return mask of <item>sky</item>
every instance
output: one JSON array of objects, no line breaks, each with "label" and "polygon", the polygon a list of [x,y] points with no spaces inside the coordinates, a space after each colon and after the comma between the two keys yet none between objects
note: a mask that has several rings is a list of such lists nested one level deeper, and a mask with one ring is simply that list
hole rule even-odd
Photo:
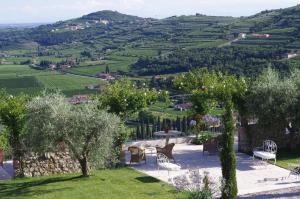
[{"label": "sky", "polygon": [[0,0],[0,24],[13,23],[56,22],[56,21],[70,19],[79,17],[83,15],[102,10],[109,10],[118,11],[122,13],[144,17],[163,18],[175,15],[192,15],[196,13],[219,16],[248,16],[264,10],[283,8],[294,6],[300,3],[300,0]]}]

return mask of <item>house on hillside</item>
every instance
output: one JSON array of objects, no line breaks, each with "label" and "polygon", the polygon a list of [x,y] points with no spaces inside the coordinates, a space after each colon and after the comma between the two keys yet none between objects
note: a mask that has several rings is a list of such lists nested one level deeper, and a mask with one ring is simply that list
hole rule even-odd
[{"label": "house on hillside", "polygon": [[49,67],[51,70],[56,70],[57,69],[57,65],[55,64],[50,64]]},{"label": "house on hillside", "polygon": [[290,59],[295,57],[299,55],[300,54],[294,53],[286,53],[285,56],[285,58]]},{"label": "house on hillside", "polygon": [[192,108],[192,103],[185,103],[181,104],[176,104],[174,107],[175,110],[184,111],[185,111]]},{"label": "house on hillside", "polygon": [[239,33],[238,37],[244,39],[248,36],[247,35],[246,33]]},{"label": "house on hillside", "polygon": [[103,25],[108,25],[110,22],[107,20],[100,19],[99,22],[100,23],[105,24]]},{"label": "house on hillside", "polygon": [[74,95],[73,97],[69,98],[68,102],[75,105],[78,104],[87,103],[89,99],[88,96],[89,95]]},{"label": "house on hillside", "polygon": [[253,33],[252,36],[256,38],[269,38],[272,36],[269,34],[259,34]]},{"label": "house on hillside", "polygon": [[67,64],[64,64],[60,66],[61,70],[63,70],[71,68],[71,65]]},{"label": "house on hillside", "polygon": [[114,78],[111,74],[107,73],[100,73],[96,74],[96,76],[97,77],[104,80],[115,80],[115,76]]}]

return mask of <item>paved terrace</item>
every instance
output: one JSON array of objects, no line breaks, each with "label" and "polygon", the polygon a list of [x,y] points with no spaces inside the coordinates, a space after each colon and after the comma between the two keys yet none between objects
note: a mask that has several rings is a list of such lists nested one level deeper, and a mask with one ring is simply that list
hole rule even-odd
[{"label": "paved terrace", "polygon": [[[259,160],[253,161],[252,157],[241,153],[237,153],[237,171],[238,193],[240,195],[257,193],[280,189],[284,189],[293,187],[300,186],[300,179],[298,179],[294,176],[287,178],[289,175],[289,171],[271,164],[268,164]],[[201,146],[186,144],[176,144],[173,153],[177,164],[181,165],[182,169],[179,171],[171,171],[169,176],[167,170],[157,170],[156,159],[156,151],[152,154],[146,150],[147,156],[147,164],[141,163],[132,167],[139,171],[168,183],[169,178],[186,173],[190,169],[199,169],[202,171],[208,171],[211,178],[219,182],[221,175],[221,169],[219,157],[218,155],[207,155],[202,153],[202,144]],[[129,154],[127,154],[127,161],[129,161]]]}]

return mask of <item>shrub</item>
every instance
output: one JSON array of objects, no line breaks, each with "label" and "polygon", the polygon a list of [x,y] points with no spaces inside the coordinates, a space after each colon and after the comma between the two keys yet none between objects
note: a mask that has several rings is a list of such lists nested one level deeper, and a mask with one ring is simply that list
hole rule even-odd
[{"label": "shrub", "polygon": [[214,136],[216,135],[211,134],[213,133],[207,132],[203,132],[199,137],[194,139],[192,142],[192,143],[197,145],[201,145],[210,140],[216,137]]}]

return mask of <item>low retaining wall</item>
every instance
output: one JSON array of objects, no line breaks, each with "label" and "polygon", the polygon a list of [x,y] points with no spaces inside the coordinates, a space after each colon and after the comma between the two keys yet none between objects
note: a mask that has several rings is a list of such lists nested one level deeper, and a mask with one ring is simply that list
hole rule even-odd
[{"label": "low retaining wall", "polygon": [[[154,140],[145,140],[133,141],[126,143],[126,147],[128,147],[132,145],[139,146],[145,146],[145,145],[154,147],[157,146],[164,146],[166,141],[166,139],[156,139]],[[181,144],[184,143],[190,143],[195,136],[188,136],[184,137],[172,138],[169,139],[169,143]]]},{"label": "low retaining wall", "polygon": [[46,176],[50,175],[57,174],[76,173],[81,171],[80,166],[78,162],[72,159],[68,151],[64,151],[66,152],[47,153],[41,154],[33,153],[26,155],[22,162],[24,174],[27,177],[42,176]]}]

